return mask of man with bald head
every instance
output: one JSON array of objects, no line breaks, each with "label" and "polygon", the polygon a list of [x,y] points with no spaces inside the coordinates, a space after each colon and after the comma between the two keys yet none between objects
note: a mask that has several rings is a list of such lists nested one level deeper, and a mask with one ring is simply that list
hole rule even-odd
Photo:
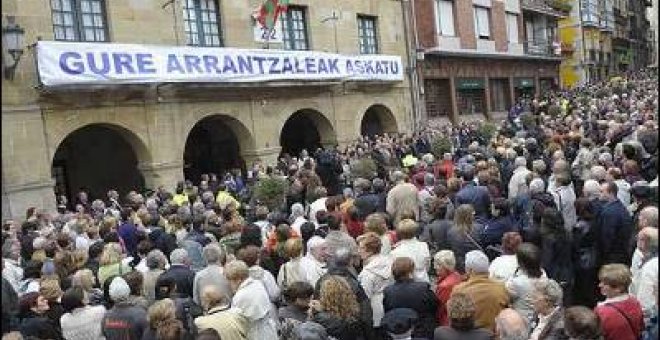
[{"label": "man with bald head", "polygon": [[530,332],[529,326],[524,318],[516,311],[510,308],[506,308],[499,313],[495,320],[495,333],[499,340],[528,340]]}]

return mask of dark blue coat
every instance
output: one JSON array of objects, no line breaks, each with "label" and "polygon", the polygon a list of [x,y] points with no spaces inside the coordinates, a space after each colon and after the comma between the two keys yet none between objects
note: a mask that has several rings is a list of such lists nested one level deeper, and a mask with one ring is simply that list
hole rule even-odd
[{"label": "dark blue coat", "polygon": [[595,225],[597,228],[600,258],[602,259],[602,264],[615,263],[629,264],[630,261],[628,249],[628,245],[633,234],[633,223],[632,218],[620,200],[616,199],[609,202],[603,202],[600,211],[597,216]]},{"label": "dark blue coat", "polygon": [[500,244],[504,233],[512,231],[516,231],[515,225],[515,221],[512,216],[508,216],[500,217],[492,219],[485,224],[482,238],[484,247],[488,247],[490,245],[496,245]]},{"label": "dark blue coat", "polygon": [[471,204],[475,210],[476,218],[483,223],[489,218],[489,213],[491,205],[491,199],[487,188],[483,186],[478,186],[470,182],[459,191],[456,195],[456,201],[457,205],[464,204]]}]

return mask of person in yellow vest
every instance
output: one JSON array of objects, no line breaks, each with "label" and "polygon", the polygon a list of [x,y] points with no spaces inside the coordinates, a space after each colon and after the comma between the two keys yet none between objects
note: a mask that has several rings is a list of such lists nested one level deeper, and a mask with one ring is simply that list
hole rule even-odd
[{"label": "person in yellow vest", "polygon": [[219,189],[218,193],[216,197],[216,202],[219,205],[220,209],[224,210],[229,204],[233,204],[235,209],[239,209],[240,205],[239,201],[234,198],[227,190],[226,185],[223,183],[219,185]]},{"label": "person in yellow vest", "polygon": [[409,168],[417,164],[418,160],[418,158],[413,155],[413,153],[412,149],[408,149],[406,154],[402,160],[402,164],[405,168]]},{"label": "person in yellow vest", "polygon": [[189,203],[189,199],[188,196],[184,190],[183,186],[177,186],[176,190],[176,194],[172,197],[173,202],[179,206],[183,206],[185,204]]}]

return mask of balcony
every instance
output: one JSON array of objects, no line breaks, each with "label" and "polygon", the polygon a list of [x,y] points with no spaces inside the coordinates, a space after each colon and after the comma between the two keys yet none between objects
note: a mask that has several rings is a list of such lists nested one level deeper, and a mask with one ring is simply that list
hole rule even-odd
[{"label": "balcony", "polygon": [[549,43],[546,41],[524,41],[523,44],[524,53],[528,55],[540,56],[557,58],[561,58],[562,52],[561,46],[557,43]]},{"label": "balcony", "polygon": [[550,4],[563,0],[521,0],[521,8],[524,10],[555,17],[566,17],[570,12],[571,8],[569,3],[567,10],[560,10]]},{"label": "balcony", "polygon": [[546,2],[547,6],[548,6],[556,11],[557,11],[566,15],[569,15],[572,9],[572,5],[571,0],[547,0]]}]

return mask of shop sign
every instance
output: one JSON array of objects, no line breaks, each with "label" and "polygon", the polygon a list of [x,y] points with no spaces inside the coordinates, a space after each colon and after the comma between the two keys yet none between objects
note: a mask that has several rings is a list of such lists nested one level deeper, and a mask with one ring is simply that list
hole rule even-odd
[{"label": "shop sign", "polygon": [[514,83],[516,88],[531,88],[535,87],[535,82],[533,78],[516,78]]},{"label": "shop sign", "polygon": [[456,86],[458,90],[484,89],[485,87],[485,80],[482,78],[460,78],[456,80],[458,81]]},{"label": "shop sign", "polygon": [[44,86],[162,83],[182,82],[207,83],[240,83],[278,81],[402,81],[404,70],[400,56],[384,55],[343,55],[313,51],[293,51],[262,49],[249,49],[143,45],[133,44],[81,43],[64,42],[40,41],[36,44],[39,79]]}]

